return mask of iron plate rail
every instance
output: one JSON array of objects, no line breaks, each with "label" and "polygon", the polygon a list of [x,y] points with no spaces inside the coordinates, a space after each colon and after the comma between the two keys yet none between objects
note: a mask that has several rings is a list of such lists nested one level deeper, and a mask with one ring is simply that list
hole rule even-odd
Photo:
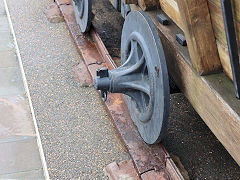
[{"label": "iron plate rail", "polygon": [[238,47],[236,37],[234,24],[233,17],[231,2],[230,0],[221,0],[223,15],[225,28],[227,41],[231,65],[233,77],[234,84],[236,97],[239,99],[240,97],[240,73],[239,58]]}]

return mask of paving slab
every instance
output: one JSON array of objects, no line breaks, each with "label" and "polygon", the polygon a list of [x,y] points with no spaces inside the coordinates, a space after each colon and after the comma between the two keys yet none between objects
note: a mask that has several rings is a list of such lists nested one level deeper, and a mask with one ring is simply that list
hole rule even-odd
[{"label": "paving slab", "polygon": [[14,50],[14,47],[13,38],[10,32],[6,31],[2,31],[2,33],[0,30],[0,38],[1,36],[0,41],[0,52],[3,51]]},{"label": "paving slab", "polygon": [[1,12],[1,6],[0,8],[0,32],[9,32],[10,33],[9,25],[8,22],[8,18],[7,20],[5,10]]},{"label": "paving slab", "polygon": [[[5,51],[14,50],[13,38],[11,34],[11,32],[9,26],[8,20],[6,15],[3,1],[0,1],[0,32],[0,52]],[[3,61],[3,57],[1,56],[0,55],[0,60]]]},{"label": "paving slab", "polygon": [[15,51],[11,50],[13,51],[1,51],[0,54],[0,68],[14,67],[18,67],[17,58]]},{"label": "paving slab", "polygon": [[4,9],[4,4],[2,3],[0,3],[0,17],[2,15],[6,15],[5,8]]},{"label": "paving slab", "polygon": [[33,170],[42,168],[41,160],[40,159],[39,152],[35,137],[23,137],[17,141],[8,142],[0,143],[0,150],[1,148],[0,155],[0,175],[12,173],[14,173],[26,171],[31,171]]},{"label": "paving slab", "polygon": [[[0,96],[14,95],[23,94],[25,93],[25,91],[22,80],[20,71],[18,67],[13,67],[9,68],[0,68]],[[5,59],[5,61],[8,61],[8,59]]]},{"label": "paving slab", "polygon": [[12,96],[0,97],[0,112],[1,116],[0,121],[0,143],[17,140],[21,137],[30,136],[35,136],[35,131],[32,122],[31,113],[29,108],[25,108],[28,106],[26,99],[24,95],[14,95],[16,96]]},{"label": "paving slab", "polygon": [[16,173],[12,173],[8,174],[0,175],[0,179],[27,179],[25,180],[34,179],[44,179],[46,178],[42,175],[44,174],[43,169],[37,169],[37,170],[22,172]]},{"label": "paving slab", "polygon": [[17,45],[15,48],[14,34],[10,29],[11,21],[8,21],[8,19],[3,0],[0,0],[0,179],[43,179],[48,178],[48,173],[46,169],[44,158],[39,148],[41,147],[40,139],[36,132],[37,128],[34,123],[34,114],[31,110],[31,100],[27,88],[27,84],[24,80],[25,75],[20,65],[21,65],[20,56],[17,56]]}]

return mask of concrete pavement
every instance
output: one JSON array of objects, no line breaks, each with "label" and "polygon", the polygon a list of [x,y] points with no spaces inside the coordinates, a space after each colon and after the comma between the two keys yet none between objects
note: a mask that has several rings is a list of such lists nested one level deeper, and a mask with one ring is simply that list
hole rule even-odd
[{"label": "concrete pavement", "polygon": [[[36,130],[37,128],[34,123],[34,115],[30,107],[31,105],[27,88],[27,84],[24,81],[24,71],[21,72],[21,63],[16,53],[16,48],[14,40],[14,36],[11,31],[11,23],[8,21],[7,12],[4,5],[4,1],[0,0],[0,179],[43,179],[47,178],[48,174],[47,170],[44,168],[45,162],[43,154],[40,154],[41,150],[41,143]],[[46,176],[44,178],[44,169]]]}]

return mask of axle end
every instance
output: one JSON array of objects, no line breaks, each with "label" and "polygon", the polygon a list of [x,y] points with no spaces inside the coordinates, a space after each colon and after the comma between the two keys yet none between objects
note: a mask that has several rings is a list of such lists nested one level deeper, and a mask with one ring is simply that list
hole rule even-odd
[{"label": "axle end", "polygon": [[96,77],[94,80],[94,86],[96,90],[101,90],[108,91],[110,86],[110,81],[108,77],[100,78],[102,77]]},{"label": "axle end", "polygon": [[96,90],[100,90],[101,92],[101,96],[104,101],[106,101],[107,97],[107,91],[109,91],[110,86],[110,82],[108,70],[107,68],[100,68],[102,69],[98,69],[96,72],[97,77],[94,80],[94,86]]}]

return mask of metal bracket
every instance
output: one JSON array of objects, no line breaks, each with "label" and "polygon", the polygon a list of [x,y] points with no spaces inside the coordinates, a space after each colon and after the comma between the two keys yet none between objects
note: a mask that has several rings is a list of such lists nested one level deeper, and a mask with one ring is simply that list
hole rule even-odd
[{"label": "metal bracket", "polygon": [[[100,93],[103,100],[104,101],[106,101],[107,97],[107,92],[109,88],[109,77],[108,79],[109,75],[108,70],[107,68],[100,68],[102,69],[97,69],[96,74],[99,78],[96,78],[95,81],[94,85],[96,89],[102,90],[100,92]],[[100,81],[101,81],[101,83],[97,82]]]},{"label": "metal bracket", "polygon": [[159,22],[163,25],[168,25],[169,23],[169,21],[167,17],[163,14],[159,14],[158,16],[157,14],[157,18]]},{"label": "metal bracket", "polygon": [[187,46],[187,44],[185,36],[181,34],[176,34],[176,39],[179,44],[183,46]]}]

